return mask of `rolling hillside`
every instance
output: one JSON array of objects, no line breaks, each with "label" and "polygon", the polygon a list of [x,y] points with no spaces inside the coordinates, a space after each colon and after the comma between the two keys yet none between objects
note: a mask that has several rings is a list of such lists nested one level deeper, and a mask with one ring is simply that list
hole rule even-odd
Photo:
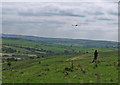
[{"label": "rolling hillside", "polygon": [[[75,43],[74,39],[72,39],[68,42],[69,39],[65,42],[63,43],[63,40],[59,39],[59,43],[55,42],[54,41],[53,43],[51,38],[49,43],[45,38],[46,41],[42,40],[39,41],[37,40],[28,39],[15,37],[7,37],[3,36],[2,41],[2,80],[3,84],[10,83],[117,83],[118,81],[118,50],[117,48],[109,47],[105,47],[108,46],[116,45],[116,42],[105,42],[91,41],[87,40],[87,41],[82,40],[84,41],[83,46],[76,46],[75,44],[77,43],[81,43],[82,41],[81,42],[77,42]],[[98,57],[98,61],[95,63],[90,63],[93,59],[94,51],[97,49],[99,53]],[[87,45],[92,45],[90,44],[94,43],[94,45],[100,44],[100,48],[96,48],[95,46],[91,47],[84,47]],[[62,41],[63,44],[58,44]],[[22,36],[25,37],[30,37],[28,36]],[[86,43],[88,42],[93,42],[91,43]]]},{"label": "rolling hillside", "polygon": [[93,48],[97,47],[95,48],[100,47],[113,48],[117,48],[118,46],[118,42],[107,41],[93,40],[78,39],[74,39],[62,38],[50,38],[40,37],[32,36],[18,35],[3,34],[2,33],[2,37],[7,38],[18,38],[30,40],[36,41],[49,43],[53,43],[63,45],[68,45],[82,47]]}]

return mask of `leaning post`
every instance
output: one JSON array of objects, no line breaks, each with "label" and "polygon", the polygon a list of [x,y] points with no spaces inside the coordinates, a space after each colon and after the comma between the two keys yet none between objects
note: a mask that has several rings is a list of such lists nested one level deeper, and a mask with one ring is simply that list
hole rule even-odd
[{"label": "leaning post", "polygon": [[73,59],[71,64],[72,70],[74,66],[73,65]]}]

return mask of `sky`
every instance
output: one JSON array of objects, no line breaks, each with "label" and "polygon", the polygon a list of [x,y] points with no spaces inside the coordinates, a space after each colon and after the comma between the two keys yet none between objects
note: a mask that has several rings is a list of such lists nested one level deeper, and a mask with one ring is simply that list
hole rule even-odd
[{"label": "sky", "polygon": [[[84,39],[100,40],[117,41],[118,41],[118,3],[112,2],[3,2],[2,5],[2,33],[8,34],[25,35],[29,35],[43,37],[62,38]],[[77,27],[71,25],[76,24],[81,25]]]}]

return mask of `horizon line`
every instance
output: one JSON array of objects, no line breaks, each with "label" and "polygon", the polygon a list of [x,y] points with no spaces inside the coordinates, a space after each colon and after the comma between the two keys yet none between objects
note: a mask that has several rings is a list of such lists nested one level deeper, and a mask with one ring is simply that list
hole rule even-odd
[{"label": "horizon line", "polygon": [[[90,40],[95,41],[101,41],[114,42],[118,42],[120,41],[107,40],[102,40],[98,39],[98,40],[97,39],[93,39],[83,38],[68,38],[62,37],[64,38],[56,37],[42,37],[40,38],[50,38],[59,39],[57,38],[62,39],[68,39],[81,40]],[[0,34],[0,35],[4,35],[2,34],[9,35],[13,35],[22,36],[35,37],[39,37],[39,38],[41,37],[39,36],[35,35],[31,35],[19,34],[12,34],[6,33],[8,34],[5,33],[4,33]],[[1,37],[2,37],[3,36],[1,36]]]}]

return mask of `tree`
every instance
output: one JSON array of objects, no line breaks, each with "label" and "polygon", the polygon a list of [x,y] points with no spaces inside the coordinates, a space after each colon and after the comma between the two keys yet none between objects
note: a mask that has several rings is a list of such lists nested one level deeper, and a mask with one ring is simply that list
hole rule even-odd
[{"label": "tree", "polygon": [[11,63],[9,61],[8,64],[9,68],[11,65]]},{"label": "tree", "polygon": [[41,61],[39,61],[39,64],[41,64]]},{"label": "tree", "polygon": [[69,54],[69,51],[65,50],[64,53],[65,54]]}]

